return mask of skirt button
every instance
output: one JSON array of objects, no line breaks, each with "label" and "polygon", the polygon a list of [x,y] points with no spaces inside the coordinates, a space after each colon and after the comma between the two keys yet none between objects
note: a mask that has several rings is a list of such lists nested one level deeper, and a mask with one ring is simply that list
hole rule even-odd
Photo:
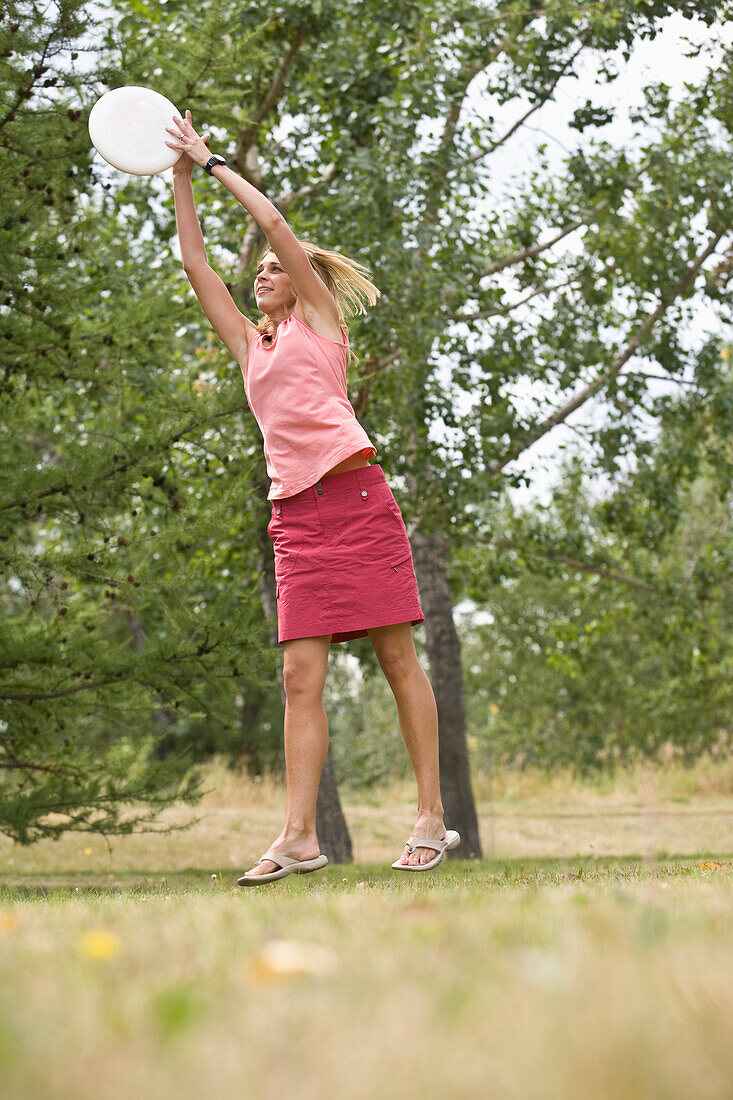
[{"label": "skirt button", "polygon": [[279,506],[276,510],[276,514],[279,515],[281,514],[281,509]]},{"label": "skirt button", "polygon": [[317,495],[323,495],[323,490],[319,488],[317,491]]},{"label": "skirt button", "polygon": [[361,496],[364,498],[366,498],[368,496],[368,492],[366,490],[362,490],[361,492]]}]

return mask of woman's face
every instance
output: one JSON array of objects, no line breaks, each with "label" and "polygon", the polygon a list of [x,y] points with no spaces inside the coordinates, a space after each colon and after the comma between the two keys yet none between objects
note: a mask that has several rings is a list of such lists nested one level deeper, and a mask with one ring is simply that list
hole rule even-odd
[{"label": "woman's face", "polygon": [[291,280],[273,252],[269,251],[263,258],[258,266],[254,283],[254,292],[258,309],[271,316],[284,312],[289,314],[294,307],[297,299]]}]

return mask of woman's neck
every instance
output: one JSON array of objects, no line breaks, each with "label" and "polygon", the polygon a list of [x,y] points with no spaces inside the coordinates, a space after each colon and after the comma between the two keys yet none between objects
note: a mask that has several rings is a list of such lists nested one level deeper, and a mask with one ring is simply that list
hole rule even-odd
[{"label": "woman's neck", "polygon": [[284,309],[272,315],[268,314],[268,320],[272,323],[273,327],[272,335],[273,339],[276,335],[278,326],[290,317],[293,311],[287,311]]}]

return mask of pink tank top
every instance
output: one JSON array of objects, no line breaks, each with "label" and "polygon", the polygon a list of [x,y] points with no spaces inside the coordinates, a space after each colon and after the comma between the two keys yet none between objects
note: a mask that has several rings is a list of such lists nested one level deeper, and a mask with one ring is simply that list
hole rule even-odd
[{"label": "pink tank top", "polygon": [[346,369],[349,353],[345,330],[343,343],[321,336],[292,314],[278,325],[274,343],[265,345],[262,333],[250,339],[243,383],[247,401],[263,435],[267,472],[271,480],[268,500],[291,496],[314,484],[331,468],[358,451],[366,460],[376,456],[376,450],[357,418],[347,396]]}]

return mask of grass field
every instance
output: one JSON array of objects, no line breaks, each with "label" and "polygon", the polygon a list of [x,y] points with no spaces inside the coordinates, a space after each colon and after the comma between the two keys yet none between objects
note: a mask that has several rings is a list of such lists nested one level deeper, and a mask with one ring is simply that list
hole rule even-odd
[{"label": "grass field", "polygon": [[390,870],[413,823],[414,793],[407,783],[369,798],[343,798],[355,846],[355,862],[246,892],[236,887],[236,876],[262,852],[280,829],[284,793],[276,781],[255,784],[214,768],[210,792],[197,810],[171,809],[170,819],[202,819],[182,833],[111,840],[74,836],[24,849],[0,840],[0,1092],[4,1098],[128,1098],[159,1100],[166,1097],[359,1098],[425,1097],[574,1098],[726,1098],[733,1096],[733,794],[729,776],[721,768],[694,772],[643,770],[615,782],[592,786],[507,774],[476,782],[485,860],[448,860],[431,876]]}]

